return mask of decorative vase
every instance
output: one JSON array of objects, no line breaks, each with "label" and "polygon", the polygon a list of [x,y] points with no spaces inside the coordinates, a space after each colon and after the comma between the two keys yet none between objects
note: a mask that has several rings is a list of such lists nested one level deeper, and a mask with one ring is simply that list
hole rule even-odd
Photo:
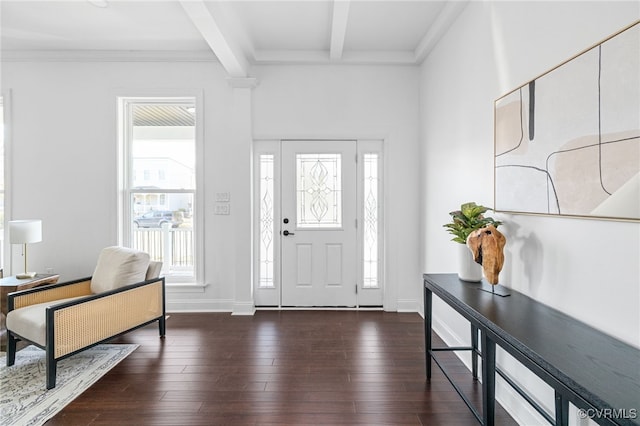
[{"label": "decorative vase", "polygon": [[472,254],[468,247],[464,244],[456,244],[459,246],[458,259],[458,275],[460,280],[471,282],[481,282],[483,275],[482,266],[474,261]]}]

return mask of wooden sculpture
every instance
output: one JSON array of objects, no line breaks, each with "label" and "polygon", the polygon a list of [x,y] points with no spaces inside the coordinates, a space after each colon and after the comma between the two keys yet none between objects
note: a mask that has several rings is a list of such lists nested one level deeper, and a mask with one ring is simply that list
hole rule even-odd
[{"label": "wooden sculpture", "polygon": [[486,227],[478,229],[469,235],[466,242],[473,255],[475,262],[482,265],[485,277],[490,284],[494,285],[498,285],[498,277],[504,263],[504,256],[503,249],[507,239],[492,225],[487,225]]}]

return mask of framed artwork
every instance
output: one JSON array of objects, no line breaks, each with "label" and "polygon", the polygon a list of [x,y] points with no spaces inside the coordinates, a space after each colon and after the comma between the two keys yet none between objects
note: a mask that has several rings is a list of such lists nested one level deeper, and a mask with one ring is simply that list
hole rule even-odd
[{"label": "framed artwork", "polygon": [[622,220],[640,221],[640,22],[636,22],[610,37],[495,101],[494,110],[495,128],[495,210],[505,212],[600,218]]}]

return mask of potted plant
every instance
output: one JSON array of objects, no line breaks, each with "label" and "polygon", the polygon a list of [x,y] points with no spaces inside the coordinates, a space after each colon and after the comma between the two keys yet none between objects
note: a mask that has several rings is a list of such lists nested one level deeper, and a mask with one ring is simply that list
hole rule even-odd
[{"label": "potted plant", "polygon": [[484,227],[490,224],[497,228],[503,222],[497,221],[490,217],[483,216],[490,208],[480,205],[478,205],[474,202],[470,202],[462,204],[460,210],[453,211],[449,213],[452,218],[452,222],[443,225],[449,233],[453,235],[452,241],[456,242],[460,244],[459,255],[459,268],[458,275],[461,280],[476,282],[482,279],[482,267],[474,261],[470,251],[466,245],[467,238],[471,232]]}]

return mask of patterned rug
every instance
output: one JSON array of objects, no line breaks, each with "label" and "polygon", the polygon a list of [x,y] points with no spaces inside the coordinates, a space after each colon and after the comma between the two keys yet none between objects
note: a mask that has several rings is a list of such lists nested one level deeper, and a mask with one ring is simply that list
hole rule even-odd
[{"label": "patterned rug", "polygon": [[58,362],[56,387],[50,390],[46,389],[45,351],[34,346],[28,346],[17,353],[15,366],[6,367],[6,354],[0,352],[0,425],[42,425],[136,349],[139,345],[127,344],[103,344],[91,348]]}]

